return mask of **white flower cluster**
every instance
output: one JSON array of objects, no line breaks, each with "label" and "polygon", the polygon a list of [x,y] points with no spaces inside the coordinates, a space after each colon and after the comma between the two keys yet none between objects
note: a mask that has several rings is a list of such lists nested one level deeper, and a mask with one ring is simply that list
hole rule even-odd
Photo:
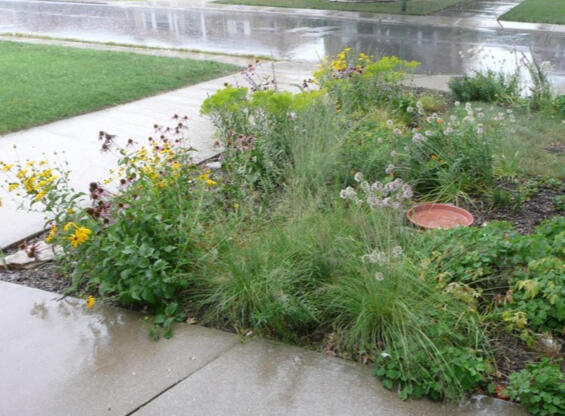
[{"label": "white flower cluster", "polygon": [[362,256],[360,260],[364,263],[385,265],[389,262],[391,258],[393,259],[397,259],[403,256],[404,252],[402,246],[396,246],[392,248],[392,249],[389,255],[382,251],[375,249],[371,252]]},{"label": "white flower cluster", "polygon": [[[384,184],[378,181],[371,184],[364,180],[362,172],[357,172],[354,177],[356,182],[360,183],[360,189],[365,195],[364,200],[371,208],[384,207],[392,208],[396,210],[400,210],[404,202],[412,198],[413,192],[411,187],[398,178],[391,182]],[[350,186],[340,191],[340,197],[346,200],[350,200],[357,204],[361,204],[363,201],[356,190]],[[387,169],[393,170],[394,166],[391,164]]]},{"label": "white flower cluster", "polygon": [[[384,252],[379,250],[380,249],[375,249],[371,252],[361,256],[361,262],[368,264],[375,264],[385,266],[391,262],[391,259],[397,259],[403,256],[404,252],[402,246],[394,246],[388,255]],[[378,281],[384,280],[384,274],[380,271],[376,271],[374,277]]]}]

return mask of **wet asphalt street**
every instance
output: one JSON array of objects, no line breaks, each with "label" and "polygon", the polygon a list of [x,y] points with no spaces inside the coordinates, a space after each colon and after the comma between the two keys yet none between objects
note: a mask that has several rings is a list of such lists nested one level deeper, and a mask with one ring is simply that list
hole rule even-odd
[{"label": "wet asphalt street", "polygon": [[[237,9],[195,3],[195,8],[155,6],[150,3],[127,2],[103,4],[48,1],[0,0],[0,33],[23,33],[98,41],[193,49],[229,53],[264,55],[290,60],[315,61],[322,57],[333,54],[348,46],[364,52],[392,55],[422,62],[419,72],[434,74],[459,74],[482,65],[511,69],[515,66],[516,56],[533,54],[538,61],[550,61],[553,67],[552,76],[554,83],[561,87],[565,86],[565,31],[516,30],[480,25],[457,25],[457,18],[447,17],[454,12],[447,9],[441,18],[452,24],[434,25],[432,16],[428,24],[425,17],[419,18],[418,23],[357,18],[343,14],[339,16],[291,13],[283,10],[241,8]],[[494,21],[493,13],[484,8],[475,18]],[[514,0],[506,0],[503,4],[491,1],[493,10],[511,6]]]}]

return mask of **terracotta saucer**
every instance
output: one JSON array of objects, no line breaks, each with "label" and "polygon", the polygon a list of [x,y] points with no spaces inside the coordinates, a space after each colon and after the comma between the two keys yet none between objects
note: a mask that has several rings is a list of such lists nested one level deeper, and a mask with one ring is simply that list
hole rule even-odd
[{"label": "terracotta saucer", "polygon": [[430,229],[438,228],[447,229],[459,226],[469,226],[473,223],[474,219],[471,213],[464,209],[449,204],[427,203],[415,205],[407,213],[408,219],[413,223],[423,228]]}]

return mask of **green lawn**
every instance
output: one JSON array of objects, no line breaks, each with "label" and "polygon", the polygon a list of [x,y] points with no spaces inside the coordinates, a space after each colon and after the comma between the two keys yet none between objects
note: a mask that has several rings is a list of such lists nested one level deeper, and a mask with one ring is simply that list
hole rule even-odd
[{"label": "green lawn", "polygon": [[[402,0],[378,3],[355,3],[333,2],[327,0],[218,0],[217,3],[262,6],[317,9],[336,10],[349,11],[398,14],[403,13],[401,9],[402,5]],[[421,15],[430,14],[459,3],[466,0],[408,0],[406,14]]]},{"label": "green lawn", "polygon": [[500,17],[500,20],[544,23],[565,24],[565,0],[526,0],[519,5]]},{"label": "green lawn", "polygon": [[0,42],[0,134],[14,131],[111,106],[187,85],[226,75],[237,70],[235,66],[215,62],[161,57],[130,53],[114,52],[52,46],[33,45],[15,42]]}]

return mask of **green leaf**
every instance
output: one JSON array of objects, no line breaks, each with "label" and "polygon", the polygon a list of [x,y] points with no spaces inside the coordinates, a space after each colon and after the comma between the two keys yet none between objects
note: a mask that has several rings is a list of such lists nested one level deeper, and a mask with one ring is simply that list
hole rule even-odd
[{"label": "green leaf", "polygon": [[165,309],[165,314],[168,316],[173,316],[176,312],[178,308],[178,304],[177,302],[173,302],[173,303],[168,304],[166,308]]}]

